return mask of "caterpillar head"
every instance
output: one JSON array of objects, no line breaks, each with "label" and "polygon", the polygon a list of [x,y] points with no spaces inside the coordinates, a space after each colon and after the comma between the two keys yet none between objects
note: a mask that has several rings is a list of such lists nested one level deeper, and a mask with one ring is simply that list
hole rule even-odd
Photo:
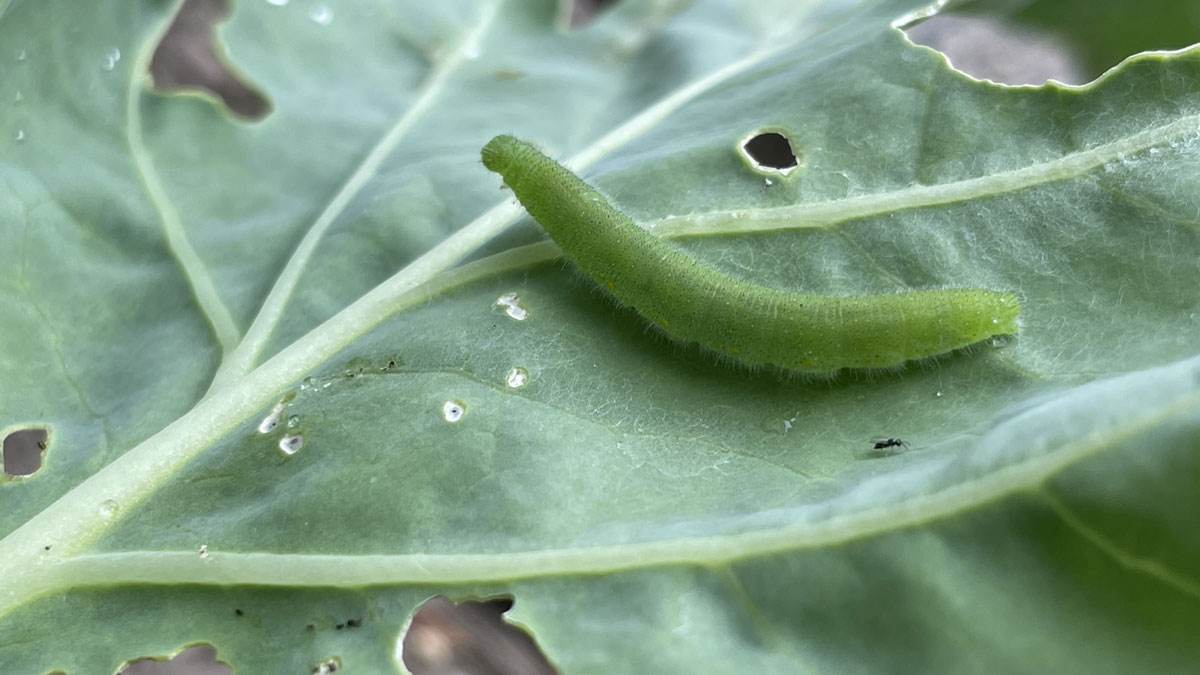
[{"label": "caterpillar head", "polygon": [[491,171],[504,175],[514,168],[518,168],[526,164],[525,159],[531,149],[529,145],[510,135],[500,135],[495,137],[482,148],[481,155],[484,166]]}]

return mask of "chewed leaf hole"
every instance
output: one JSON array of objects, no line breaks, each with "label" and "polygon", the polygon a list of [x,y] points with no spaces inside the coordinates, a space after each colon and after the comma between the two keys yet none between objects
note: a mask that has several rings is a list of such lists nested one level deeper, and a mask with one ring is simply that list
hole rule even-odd
[{"label": "chewed leaf hole", "polygon": [[232,671],[229,665],[217,660],[217,651],[210,645],[204,644],[190,647],[180,652],[169,660],[150,658],[139,659],[131,662],[126,668],[120,671],[121,675],[231,675]]},{"label": "chewed leaf hole", "polygon": [[261,434],[266,434],[274,430],[280,423],[282,414],[285,409],[285,403],[281,402],[275,405],[272,409],[260,422],[258,426],[258,432]]},{"label": "chewed leaf hole", "polygon": [[911,42],[930,47],[943,53],[954,68],[974,78],[1012,85],[1040,85],[1051,79],[1070,84],[1082,84],[1100,73],[1088,73],[1079,53],[1065,36],[1033,25],[1021,25],[997,16],[977,15],[959,15],[949,13],[938,15],[904,29]]},{"label": "chewed leaf hole", "polygon": [[544,656],[531,636],[516,626],[506,621],[504,615],[513,605],[512,597],[499,597],[486,600],[455,603],[445,597],[437,596],[425,602],[414,614],[407,630],[402,636],[399,652],[406,667],[415,675],[445,675],[449,673],[521,673],[531,675],[552,675],[557,672]]},{"label": "chewed leaf hole", "polygon": [[785,176],[793,172],[800,164],[801,159],[797,154],[788,136],[777,130],[757,130],[746,136],[739,143],[739,150],[744,159],[758,172]]},{"label": "chewed leaf hole", "polygon": [[310,672],[314,675],[329,675],[338,672],[342,670],[342,663],[339,657],[334,656],[323,660],[316,664]]},{"label": "chewed leaf hole", "polygon": [[529,370],[521,366],[516,366],[511,369],[506,376],[506,383],[509,388],[517,389],[523,387],[528,383],[530,376]]},{"label": "chewed leaf hole", "polygon": [[3,439],[2,459],[3,473],[9,476],[30,476],[37,472],[43,466],[43,455],[49,445],[49,431],[44,428],[36,427],[14,430]]},{"label": "chewed leaf hole", "polygon": [[229,110],[244,118],[255,120],[265,117],[270,111],[270,104],[264,96],[243,81],[228,63],[214,33],[214,26],[228,15],[228,0],[187,0],[181,7],[172,24],[155,50],[150,69],[155,86],[163,90],[200,90],[208,92],[220,99]]},{"label": "chewed leaf hole", "polygon": [[559,22],[568,26],[572,29],[579,29],[589,24],[610,5],[614,4],[616,0],[568,0],[564,2],[559,2],[560,18]]},{"label": "chewed leaf hole", "polygon": [[293,455],[299,451],[302,447],[304,442],[303,436],[296,434],[293,434],[282,437],[278,444],[279,449],[286,455]]}]

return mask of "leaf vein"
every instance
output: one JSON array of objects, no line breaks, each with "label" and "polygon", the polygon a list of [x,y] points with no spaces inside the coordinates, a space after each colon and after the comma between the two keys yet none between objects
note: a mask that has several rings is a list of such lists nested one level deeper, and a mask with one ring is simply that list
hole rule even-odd
[{"label": "leaf vein", "polygon": [[144,78],[149,74],[149,64],[155,48],[176,14],[177,5],[144,41],[131,68],[130,80],[126,94],[126,138],[136,172],[151,203],[158,214],[168,248],[177,260],[202,312],[210,324],[224,353],[228,354],[238,343],[240,332],[230,310],[223,300],[207,267],[189,240],[175,205],[168,194],[154,165],[144,139],[140,102],[144,87]]},{"label": "leaf vein", "polygon": [[935,185],[912,185],[898,189],[855,197],[802,203],[786,206],[748,210],[715,211],[665,218],[655,222],[652,228],[658,235],[669,237],[722,235],[802,228],[825,228],[850,220],[1013,193],[1029,188],[1082,177],[1121,157],[1132,155],[1192,135],[1200,121],[1200,115],[1187,115],[1167,124],[1150,128],[1122,139],[1017,169]]},{"label": "leaf vein", "polygon": [[1191,599],[1200,601],[1200,580],[1191,579],[1170,569],[1159,560],[1137,555],[1126,550],[1115,542],[1087,524],[1063,502],[1049,491],[1044,489],[1041,496],[1054,513],[1072,530],[1120,566],[1153,579]]},{"label": "leaf vein", "polygon": [[224,360],[216,374],[210,391],[218,390],[234,379],[250,371],[277,325],[305,269],[328,230],[354,199],[377,175],[379,168],[438,98],[448,81],[471,52],[475,50],[492,25],[502,3],[494,2],[484,7],[474,27],[467,31],[457,47],[435,66],[421,87],[412,105],[407,108],[367,154],[306,232],[270,291],[242,341]]}]

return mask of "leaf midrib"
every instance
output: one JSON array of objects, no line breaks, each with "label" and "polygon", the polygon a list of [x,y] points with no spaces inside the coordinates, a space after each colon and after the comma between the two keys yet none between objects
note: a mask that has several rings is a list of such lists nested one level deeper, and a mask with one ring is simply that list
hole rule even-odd
[{"label": "leaf midrib", "polygon": [[476,582],[503,582],[537,577],[604,574],[673,565],[719,567],[762,556],[837,545],[954,516],[1017,493],[1036,490],[1067,467],[1190,414],[1200,405],[1200,391],[1193,390],[1169,403],[1098,434],[1066,444],[1048,452],[1023,459],[976,478],[956,483],[942,490],[810,522],[729,535],[667,539],[652,542],[494,554],[393,554],[335,555],[232,553],[210,546],[204,558],[196,552],[162,551],[104,553],[63,558],[45,553],[28,593],[35,595],[77,587],[122,584],[256,585],[298,587],[353,587],[406,584],[460,584]]},{"label": "leaf midrib", "polygon": [[[110,501],[121,505],[120,513],[126,513],[145,496],[153,492],[188,461],[258,411],[270,405],[290,385],[387,318],[423,297],[422,286],[432,281],[435,286],[454,282],[438,275],[499,233],[522,213],[517,203],[505,202],[494,207],[246,375],[211,393],[183,416],[99,470],[0,541],[0,574],[10,581],[0,589],[0,616],[36,592],[38,588],[52,582],[54,565],[44,564],[43,542],[54,541],[54,559],[81,552],[117,520],[100,515],[99,504]],[[768,45],[685,86],[618,127],[569,162],[575,166],[586,165],[654,126],[677,108],[707,90],[791,46],[794,42]],[[797,32],[795,41],[805,36]]]},{"label": "leaf midrib", "polygon": [[493,23],[503,2],[497,1],[484,6],[474,25],[467,30],[455,49],[442,58],[419,88],[417,97],[380,139],[350,175],[334,197],[309,228],[290,258],[262,305],[258,314],[237,347],[223,360],[214,377],[209,393],[219,390],[233,379],[244,375],[251,370],[271,336],[303,275],[304,270],[328,230],[353,200],[377,175],[378,169],[437,99],[447,82],[471,52],[475,52]]}]

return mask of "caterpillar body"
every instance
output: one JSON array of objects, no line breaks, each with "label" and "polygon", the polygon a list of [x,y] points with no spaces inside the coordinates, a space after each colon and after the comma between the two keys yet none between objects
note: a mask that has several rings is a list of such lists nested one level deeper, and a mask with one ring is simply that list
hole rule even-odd
[{"label": "caterpillar body", "polygon": [[775,366],[799,372],[831,374],[845,368],[891,368],[912,360],[948,353],[998,335],[1017,333],[1020,302],[1013,293],[983,289],[927,290],[868,296],[822,296],[781,291],[729,276],[704,265],[666,241],[649,233],[608,203],[602,195],[565,168],[522,140],[501,134],[482,148],[483,165],[500,175],[521,203],[557,244],[570,261],[622,303],[627,304],[673,339],[694,343],[752,366]]}]

